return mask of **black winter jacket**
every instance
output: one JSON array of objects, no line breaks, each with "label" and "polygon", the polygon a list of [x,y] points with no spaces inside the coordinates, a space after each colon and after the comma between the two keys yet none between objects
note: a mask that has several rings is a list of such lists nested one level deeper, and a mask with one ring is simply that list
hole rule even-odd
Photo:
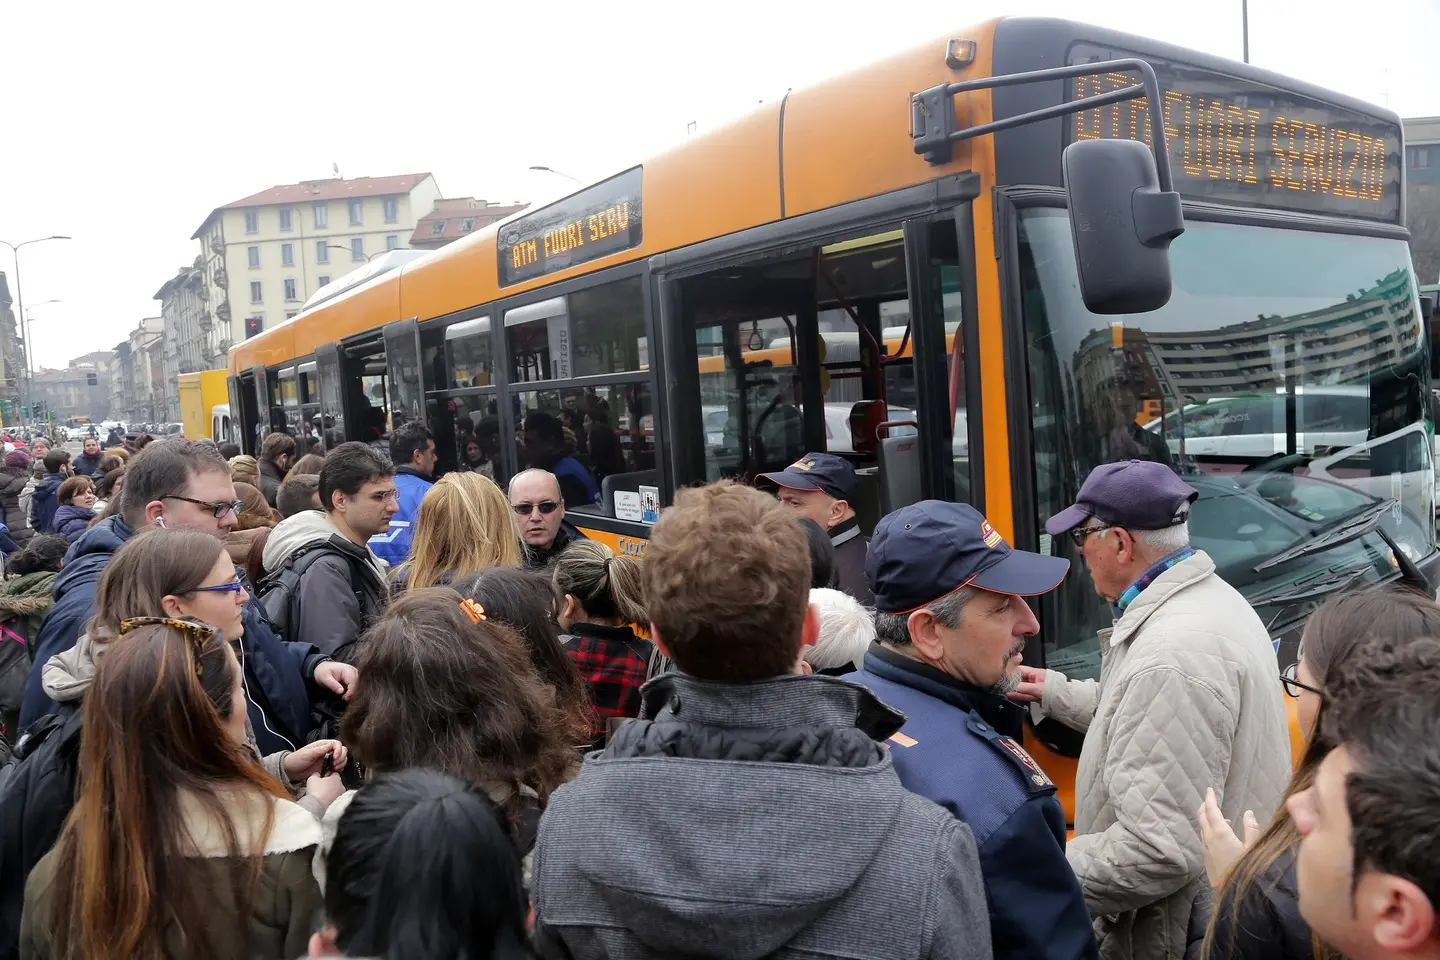
[{"label": "black winter jacket", "polygon": [[866,606],[874,605],[874,598],[869,586],[865,568],[869,542],[860,529],[857,519],[853,518],[841,523],[829,531],[836,557],[835,566],[840,589]]},{"label": "black winter jacket", "polygon": [[279,488],[284,481],[284,474],[274,462],[267,460],[260,460],[258,466],[261,492],[267,502],[272,508],[276,508],[276,500]]},{"label": "black winter jacket", "polygon": [[34,535],[28,519],[20,508],[19,497],[29,479],[30,473],[29,469],[4,466],[0,468],[0,507],[3,507],[3,521],[8,528],[10,537],[22,547]]},{"label": "black winter jacket", "polygon": [[589,539],[582,531],[567,519],[563,519],[555,537],[548,548],[535,547],[528,543],[522,543],[523,563],[527,569],[538,570],[547,568],[551,562],[571,544],[583,540]]},{"label": "black winter jacket", "polygon": [[1294,850],[1283,855],[1252,886],[1238,908],[1227,890],[1218,891],[1220,913],[1216,920],[1212,949],[1206,958],[1203,952],[1203,940],[1214,904],[1211,892],[1203,889],[1192,909],[1185,960],[1274,960],[1313,960],[1313,946],[1310,929],[1299,913]]},{"label": "black winter jacket", "polygon": [[16,960],[19,956],[19,941],[26,881],[35,864],[52,849],[74,803],[81,729],[81,711],[78,704],[67,705],[58,715],[45,718],[34,733],[45,732],[37,747],[22,740],[17,746],[16,757],[0,773],[0,853],[0,960]]}]

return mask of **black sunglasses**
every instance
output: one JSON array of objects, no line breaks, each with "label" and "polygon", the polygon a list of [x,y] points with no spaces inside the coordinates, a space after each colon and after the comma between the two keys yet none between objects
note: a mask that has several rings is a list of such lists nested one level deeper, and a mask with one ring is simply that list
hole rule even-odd
[{"label": "black sunglasses", "polygon": [[517,515],[522,517],[529,516],[537,508],[541,514],[547,516],[554,512],[560,505],[557,501],[546,500],[536,503],[527,503],[515,504],[511,507]]},{"label": "black sunglasses", "polygon": [[1284,668],[1279,675],[1285,693],[1295,699],[1299,699],[1303,690],[1323,697],[1323,691],[1317,688],[1298,681],[1298,661]]}]

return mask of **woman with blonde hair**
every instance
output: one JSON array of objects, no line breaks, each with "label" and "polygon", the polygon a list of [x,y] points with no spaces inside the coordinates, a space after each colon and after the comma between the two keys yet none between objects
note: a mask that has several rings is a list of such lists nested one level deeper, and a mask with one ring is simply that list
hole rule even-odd
[{"label": "woman with blonde hair", "polygon": [[521,554],[508,498],[492,480],[474,472],[452,472],[444,476],[425,493],[418,510],[410,559],[397,570],[397,579],[409,589],[451,584],[453,580],[497,566],[519,567]]}]

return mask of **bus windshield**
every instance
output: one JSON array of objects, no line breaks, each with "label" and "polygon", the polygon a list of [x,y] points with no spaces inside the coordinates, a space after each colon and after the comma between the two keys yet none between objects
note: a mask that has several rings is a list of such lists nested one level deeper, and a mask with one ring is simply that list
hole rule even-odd
[{"label": "bus windshield", "polygon": [[[1408,247],[1402,240],[1191,220],[1172,247],[1173,295],[1166,308],[1134,317],[1101,317],[1087,312],[1079,296],[1068,216],[1062,209],[1025,210],[1022,219],[1020,259],[1035,431],[1035,490],[1040,523],[1071,503],[1090,468],[1129,457],[1165,461],[1201,493],[1191,512],[1191,543],[1211,554],[1221,575],[1245,594],[1272,629],[1304,617],[1332,586],[1364,586],[1395,575],[1396,564],[1385,534],[1415,561],[1433,552],[1435,477],[1427,412],[1429,363]],[[1077,676],[1099,676],[1097,629],[1110,625],[1114,613],[1099,599],[1070,539],[1042,536],[1041,549],[1072,558],[1073,572],[1046,602],[1046,664]]]}]

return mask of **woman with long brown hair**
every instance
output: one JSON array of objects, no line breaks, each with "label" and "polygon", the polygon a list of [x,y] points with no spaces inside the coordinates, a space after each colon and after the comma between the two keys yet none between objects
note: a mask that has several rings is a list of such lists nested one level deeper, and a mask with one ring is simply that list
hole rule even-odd
[{"label": "woman with long brown hair", "polygon": [[[369,774],[424,767],[442,771],[481,787],[507,818],[522,855],[532,847],[539,816],[553,791],[572,775],[576,759],[565,716],[528,658],[523,639],[476,603],[445,587],[413,589],[394,602],[365,635],[357,667],[364,679],[344,716],[340,739],[349,746]],[[341,798],[326,812],[327,823],[338,817],[348,798]]]},{"label": "woman with long brown hair", "polygon": [[471,472],[452,472],[444,476],[424,494],[417,513],[410,559],[398,568],[396,578],[410,588],[448,584],[456,579],[497,566],[519,567],[521,560],[520,546],[507,497],[493,481],[483,475]]},{"label": "woman with long brown hair", "polygon": [[141,618],[121,622],[120,635],[85,700],[77,801],[55,849],[41,860],[27,882],[20,955],[27,960],[130,960],[134,958],[289,958],[304,953],[321,897],[310,866],[322,832],[315,817],[287,799],[286,789],[263,769],[246,743],[244,683],[235,651],[218,628],[179,619]]},{"label": "woman with long brown hair", "polygon": [[253,485],[237,482],[234,486],[237,498],[242,504],[240,511],[236,514],[234,524],[225,539],[226,548],[233,563],[241,566],[245,565],[257,538],[276,525],[279,521],[278,514],[269,506],[260,490]]},{"label": "woman with long brown hair", "polygon": [[[1299,912],[1295,862],[1300,836],[1283,803],[1263,832],[1247,811],[1244,842],[1226,822],[1211,791],[1198,815],[1214,905],[1201,953],[1210,960],[1302,960],[1339,958],[1339,954],[1314,938]],[[1297,663],[1282,674],[1285,693],[1295,700],[1301,732],[1307,743],[1286,790],[1286,798],[1309,788],[1321,762],[1334,746],[1319,734],[1326,680],[1338,672],[1361,642],[1375,636],[1409,639],[1440,636],[1440,606],[1428,597],[1408,588],[1386,587],[1330,599],[1311,615],[1303,632]]]}]

